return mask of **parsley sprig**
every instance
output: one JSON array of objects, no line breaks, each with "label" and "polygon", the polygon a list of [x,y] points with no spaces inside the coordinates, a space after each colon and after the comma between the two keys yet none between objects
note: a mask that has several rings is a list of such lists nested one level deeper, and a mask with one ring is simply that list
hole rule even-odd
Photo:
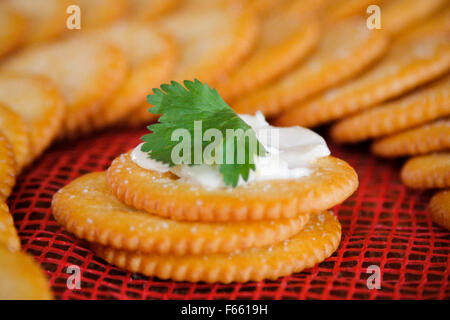
[{"label": "parsley sprig", "polygon": [[[218,129],[222,134],[223,139],[218,142],[222,151],[223,160],[216,162],[225,184],[229,186],[236,187],[241,176],[247,182],[251,170],[255,170],[254,159],[255,155],[264,155],[266,151],[257,139],[255,133],[248,124],[243,121],[224,101],[215,89],[211,89],[208,85],[196,80],[192,81],[184,81],[184,86],[174,81],[169,84],[162,84],[159,89],[153,89],[153,93],[147,97],[147,101],[154,106],[147,111],[161,115],[158,122],[147,127],[152,132],[141,138],[145,142],[142,147],[142,151],[148,153],[151,158],[172,166],[176,165],[172,160],[172,149],[180,142],[171,140],[173,130],[186,129],[194,138],[194,121],[202,121],[201,136],[209,129]],[[226,129],[241,130],[251,133],[244,141],[237,141],[241,138],[235,136],[228,138]],[[245,161],[237,161],[238,149],[239,145],[245,145]],[[235,159],[231,163],[225,159],[228,152],[233,152]],[[251,138],[258,143],[256,148],[250,148],[250,142]],[[202,140],[202,150],[212,142]],[[190,155],[194,156],[194,143],[192,143]],[[188,164],[192,165],[193,161]]]}]

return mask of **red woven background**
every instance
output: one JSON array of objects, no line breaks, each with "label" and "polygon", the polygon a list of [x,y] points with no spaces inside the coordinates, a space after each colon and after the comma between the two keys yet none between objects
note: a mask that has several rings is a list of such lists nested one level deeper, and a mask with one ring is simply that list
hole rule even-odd
[{"label": "red woven background", "polygon": [[[274,281],[240,284],[194,284],[161,280],[123,271],[94,256],[87,243],[76,238],[59,227],[52,216],[50,206],[53,194],[76,177],[88,172],[105,170],[116,156],[136,145],[143,131],[116,130],[73,142],[56,145],[20,176],[9,203],[25,251],[33,255],[48,275],[56,298],[63,299],[450,299],[450,233],[432,223],[427,211],[427,206],[431,193],[424,193],[408,190],[400,183],[398,175],[401,163],[374,158],[364,147],[344,148],[331,145],[333,154],[348,161],[358,172],[360,180],[360,188],[351,198],[334,209],[343,227],[342,242],[337,252],[320,265],[300,273]],[[381,290],[369,290],[365,284],[370,274],[366,272],[369,265],[378,265],[382,271]],[[69,290],[66,285],[67,278],[71,275],[66,272],[69,265],[78,265],[82,270],[81,290]]]}]

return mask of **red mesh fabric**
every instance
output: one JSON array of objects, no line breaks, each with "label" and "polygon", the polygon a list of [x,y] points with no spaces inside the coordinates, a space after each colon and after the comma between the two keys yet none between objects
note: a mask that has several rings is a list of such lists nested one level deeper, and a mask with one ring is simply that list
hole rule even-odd
[{"label": "red mesh fabric", "polygon": [[[330,146],[334,155],[345,159],[357,170],[360,180],[360,188],[351,198],[334,209],[343,227],[342,242],[337,252],[323,263],[309,270],[273,281],[241,284],[222,284],[186,283],[161,280],[127,272],[108,264],[94,256],[87,243],[64,231],[53,219],[50,207],[52,196],[57,190],[84,173],[105,170],[116,156],[135,146],[144,131],[124,130],[104,133],[78,141],[56,145],[19,177],[16,188],[8,201],[25,251],[33,255],[48,275],[56,298],[63,299],[450,299],[450,233],[432,223],[427,211],[427,205],[431,194],[409,190],[402,185],[398,176],[402,161],[391,161],[375,158],[366,150]],[[370,275],[366,270],[369,265],[378,265],[382,271],[381,290],[369,290],[366,285],[367,279]],[[69,276],[66,268],[74,264],[81,268],[81,289],[69,290],[65,284]]]}]

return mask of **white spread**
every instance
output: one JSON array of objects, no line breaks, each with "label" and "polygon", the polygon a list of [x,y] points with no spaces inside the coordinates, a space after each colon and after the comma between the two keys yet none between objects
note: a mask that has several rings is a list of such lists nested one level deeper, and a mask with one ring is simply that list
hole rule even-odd
[{"label": "white spread", "polygon": [[[319,158],[329,156],[330,152],[324,139],[319,135],[308,129],[297,126],[291,127],[271,127],[259,111],[255,116],[247,115],[239,115],[240,118],[253,128],[259,141],[267,151],[265,156],[255,156],[255,170],[251,171],[247,183],[240,178],[239,185],[244,185],[252,182],[279,179],[295,179],[309,175],[312,171],[309,166]],[[142,143],[132,151],[131,158],[136,164],[145,169],[161,172],[169,171],[188,183],[202,186],[209,189],[226,188],[222,176],[216,165],[179,165],[172,167],[150,158],[148,153],[141,151]]]}]

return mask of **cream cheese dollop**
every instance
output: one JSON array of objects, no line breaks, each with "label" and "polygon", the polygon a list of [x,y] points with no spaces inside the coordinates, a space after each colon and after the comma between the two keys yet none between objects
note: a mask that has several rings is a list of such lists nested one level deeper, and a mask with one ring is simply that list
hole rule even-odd
[{"label": "cream cheese dollop", "polygon": [[[240,178],[239,185],[245,185],[253,182],[282,179],[295,179],[312,174],[311,166],[318,158],[329,156],[330,152],[324,139],[319,135],[308,129],[297,126],[289,127],[273,127],[265,119],[259,111],[255,116],[249,115],[239,115],[256,133],[257,138],[267,151],[265,156],[255,156],[255,170],[251,171],[247,183]],[[216,165],[179,165],[171,167],[150,157],[146,152],[141,151],[142,143],[132,151],[131,156],[132,161],[142,168],[163,173],[170,171],[183,181],[210,189],[226,188],[221,173]]]}]

